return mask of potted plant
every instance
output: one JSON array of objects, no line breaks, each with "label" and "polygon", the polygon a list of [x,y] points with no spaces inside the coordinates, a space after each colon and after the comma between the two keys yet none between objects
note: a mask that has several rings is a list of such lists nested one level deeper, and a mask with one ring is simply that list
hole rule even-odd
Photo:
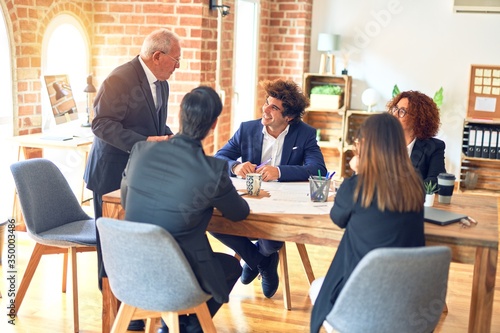
[{"label": "potted plant", "polygon": [[310,92],[310,97],[311,107],[315,108],[334,109],[340,109],[343,105],[343,90],[340,86],[327,84],[329,85],[321,85],[313,87]]},{"label": "potted plant", "polygon": [[433,206],[434,201],[435,193],[437,190],[437,184],[431,181],[427,181],[429,182],[424,182],[424,186],[425,192],[426,193],[424,205],[425,207],[429,207]]}]

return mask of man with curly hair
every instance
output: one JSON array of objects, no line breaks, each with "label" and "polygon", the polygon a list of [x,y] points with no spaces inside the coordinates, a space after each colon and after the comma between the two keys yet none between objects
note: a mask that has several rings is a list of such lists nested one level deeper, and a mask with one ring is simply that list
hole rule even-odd
[{"label": "man with curly hair", "polygon": [[[299,86],[294,81],[278,79],[274,81],[265,81],[259,82],[267,94],[262,109],[262,118],[242,123],[237,131],[224,147],[217,152],[214,156],[228,161],[230,175],[245,178],[247,173],[260,173],[264,182],[275,181],[285,182],[292,181],[306,181],[311,174],[327,174],[323,156],[316,140],[316,129],[306,124],[301,120],[305,110],[309,105],[309,100],[302,92]],[[277,272],[278,258],[278,250],[283,246],[283,242],[259,239],[254,243],[251,239],[244,237],[219,234],[212,235],[240,255],[245,262],[241,278],[242,284],[249,284],[260,274],[262,278],[262,287],[264,295],[269,299],[273,296],[278,288],[279,280]]]}]

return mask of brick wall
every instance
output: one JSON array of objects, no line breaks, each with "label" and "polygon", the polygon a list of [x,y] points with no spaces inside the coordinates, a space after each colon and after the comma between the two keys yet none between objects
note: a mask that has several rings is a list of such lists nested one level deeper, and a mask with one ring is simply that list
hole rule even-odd
[{"label": "brick wall", "polygon": [[[231,116],[232,77],[234,14],[222,18],[222,30],[217,29],[217,12],[208,10],[208,0],[107,1],[103,0],[88,1],[50,0],[6,0],[2,6],[12,40],[13,72],[14,103],[15,135],[41,132],[41,51],[44,32],[51,19],[61,13],[71,14],[80,21],[87,32],[91,42],[91,69],[95,77],[94,84],[98,87],[111,70],[137,55],[144,37],[157,27],[166,27],[176,32],[183,39],[182,56],[187,66],[176,71],[170,80],[171,89],[168,124],[177,129],[179,103],[186,92],[201,84],[215,87],[217,51],[217,34],[222,33],[220,89],[225,91],[224,110],[219,120],[216,149],[228,140]],[[290,78],[301,84],[303,72],[308,70],[312,0],[261,0],[261,32],[259,46],[259,79]],[[212,153],[214,146],[214,137],[209,137],[204,142],[206,153]],[[223,1],[234,9],[234,0]],[[263,101],[262,95],[257,102],[256,111]]]}]

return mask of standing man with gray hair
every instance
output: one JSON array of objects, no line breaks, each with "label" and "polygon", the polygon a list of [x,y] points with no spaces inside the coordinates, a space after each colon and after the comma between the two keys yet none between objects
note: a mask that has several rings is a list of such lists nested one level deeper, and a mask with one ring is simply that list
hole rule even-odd
[{"label": "standing man with gray hair", "polygon": [[[181,50],[179,37],[174,33],[166,29],[160,29],[152,32],[144,40],[140,54],[130,61],[114,69],[103,82],[96,96],[94,103],[95,117],[92,122],[92,130],[95,136],[84,175],[87,188],[93,191],[94,217],[98,218],[102,216],[102,196],[107,193],[119,189],[122,175],[128,160],[130,151],[135,143],[142,141],[162,141],[167,140],[174,134],[166,124],[169,89],[167,81],[175,70],[179,67]],[[102,261],[99,237],[97,232],[97,244],[99,287],[102,288],[102,277],[106,276]],[[129,327],[129,329],[142,330],[144,325],[141,320],[136,327]]]}]

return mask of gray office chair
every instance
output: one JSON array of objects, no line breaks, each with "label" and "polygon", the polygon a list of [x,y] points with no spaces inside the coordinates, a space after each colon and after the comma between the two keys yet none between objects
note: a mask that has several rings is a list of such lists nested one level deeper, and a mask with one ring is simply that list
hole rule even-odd
[{"label": "gray office chair", "polygon": [[68,255],[72,258],[72,267],[73,311],[74,319],[74,331],[79,332],[78,300],[76,252],[96,251],[96,242],[95,221],[84,212],[66,180],[58,168],[51,161],[40,158],[36,158],[14,163],[10,167],[14,179],[28,234],[36,243],[22,279],[15,300],[15,314],[18,312],[30,283],[42,256],[48,254],[64,254],[62,287],[62,291],[66,292],[67,265]]},{"label": "gray office chair", "polygon": [[369,332],[374,333],[415,333],[432,332],[436,326],[443,311],[447,289],[448,275],[451,258],[451,250],[443,245],[433,247],[405,248],[382,248],[373,250],[363,258],[350,276],[333,307],[325,320],[337,331],[343,333]]},{"label": "gray office chair", "polygon": [[111,290],[121,303],[118,313],[112,328],[112,333],[119,332],[126,332],[130,320],[141,319],[147,319],[145,332],[153,332],[154,326],[153,319],[161,317],[169,328],[169,332],[179,332],[179,321],[178,316],[184,314],[196,314],[205,333],[217,332],[213,323],[206,302],[211,296],[202,290],[183,252],[171,234],[161,227],[156,225],[119,220],[108,218],[98,218],[97,223],[101,243],[104,265],[106,269]]}]

